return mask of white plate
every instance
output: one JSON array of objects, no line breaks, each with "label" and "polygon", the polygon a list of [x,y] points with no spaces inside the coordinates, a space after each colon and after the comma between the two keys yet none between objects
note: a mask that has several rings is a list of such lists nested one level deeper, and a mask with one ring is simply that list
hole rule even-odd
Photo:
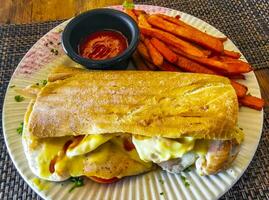
[{"label": "white plate", "polygon": [[[26,182],[41,196],[45,199],[111,199],[119,200],[136,199],[217,199],[233,186],[233,185],[241,176],[249,164],[253,157],[259,142],[261,134],[263,118],[262,112],[257,111],[247,108],[241,108],[239,114],[239,127],[243,127],[245,134],[245,140],[242,146],[239,154],[232,166],[227,170],[216,175],[201,177],[194,171],[183,173],[190,184],[190,188],[185,186],[179,175],[175,175],[160,171],[151,172],[143,175],[126,178],[116,183],[108,185],[97,184],[89,180],[85,181],[86,185],[76,189],[69,193],[68,191],[72,186],[70,182],[56,183],[42,182],[47,188],[42,190],[33,183],[34,175],[30,170],[24,153],[20,135],[17,134],[16,130],[22,120],[29,102],[29,98],[22,102],[15,102],[14,97],[16,93],[14,88],[22,88],[28,85],[35,83],[47,78],[48,73],[52,67],[59,64],[63,64],[72,66],[74,63],[64,55],[61,46],[57,44],[60,40],[60,34],[66,23],[65,22],[52,30],[40,39],[29,51],[22,60],[18,66],[10,81],[9,86],[16,85],[16,87],[7,89],[3,109],[3,126],[5,141],[11,158],[17,169]],[[193,16],[171,9],[161,7],[146,5],[138,5],[137,9],[143,9],[151,13],[164,13],[170,15],[180,15],[182,20],[210,34],[217,36],[224,36],[221,32],[205,22]],[[248,86],[250,93],[256,96],[260,97],[260,91],[257,81],[253,72],[246,74],[246,79],[242,82]],[[229,40],[225,44],[225,48],[230,50],[239,51],[237,47]],[[51,51],[52,47],[58,49],[58,55],[54,55]],[[121,6],[116,6],[115,9],[121,9]]]}]

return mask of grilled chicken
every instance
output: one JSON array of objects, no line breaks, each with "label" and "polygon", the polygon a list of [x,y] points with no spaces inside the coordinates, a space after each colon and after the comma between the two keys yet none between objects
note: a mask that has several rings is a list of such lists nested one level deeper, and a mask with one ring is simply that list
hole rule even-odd
[{"label": "grilled chicken", "polygon": [[199,157],[196,162],[196,168],[201,175],[206,175],[215,174],[228,167],[231,163],[236,157],[239,151],[239,144],[234,140],[229,140],[223,141],[219,140],[215,140],[210,143],[210,145],[208,151],[205,157]]},{"label": "grilled chicken", "polygon": [[206,175],[215,174],[224,169],[227,168],[236,157],[239,151],[239,144],[234,140],[225,140],[227,141],[219,140],[214,140],[209,144],[208,153],[204,156],[199,156],[193,152],[189,152],[185,154],[180,158],[173,159],[159,163],[158,164],[162,169],[167,171],[171,173],[179,173],[188,167],[195,163],[198,173],[202,175]]}]

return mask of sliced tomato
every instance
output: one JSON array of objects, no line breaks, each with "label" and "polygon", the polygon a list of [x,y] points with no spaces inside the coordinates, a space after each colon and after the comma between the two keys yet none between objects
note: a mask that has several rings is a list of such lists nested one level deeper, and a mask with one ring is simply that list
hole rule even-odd
[{"label": "sliced tomato", "polygon": [[84,135],[78,135],[80,136],[75,136],[73,142],[67,147],[71,149],[78,145],[83,139],[84,137]]},{"label": "sliced tomato", "polygon": [[124,145],[124,149],[127,151],[132,151],[135,147],[131,140],[127,139],[129,138],[124,138],[123,145]]},{"label": "sliced tomato", "polygon": [[103,183],[107,184],[115,182],[119,180],[117,177],[116,177],[109,179],[105,179],[94,176],[90,176],[89,178],[94,181],[98,183]]},{"label": "sliced tomato", "polygon": [[54,173],[55,171],[55,165],[57,161],[58,157],[57,155],[55,156],[54,157],[50,162],[49,167],[49,169],[50,173]]},{"label": "sliced tomato", "polygon": [[64,145],[63,150],[65,154],[68,148],[73,142],[72,140],[68,140]]}]

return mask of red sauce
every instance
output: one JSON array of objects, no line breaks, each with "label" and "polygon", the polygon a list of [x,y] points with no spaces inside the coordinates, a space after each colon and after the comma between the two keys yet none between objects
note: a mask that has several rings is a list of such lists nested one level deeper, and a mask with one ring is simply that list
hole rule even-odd
[{"label": "red sauce", "polygon": [[117,31],[109,30],[105,30],[101,31],[95,32],[87,36],[80,44],[78,48],[79,48],[79,53],[82,57],[94,60],[103,60],[110,59],[119,55],[127,48],[128,44],[126,37],[121,33]]}]

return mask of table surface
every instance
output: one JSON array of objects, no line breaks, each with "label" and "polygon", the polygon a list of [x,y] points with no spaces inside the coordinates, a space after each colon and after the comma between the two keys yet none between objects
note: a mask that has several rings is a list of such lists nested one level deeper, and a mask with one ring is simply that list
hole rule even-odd
[{"label": "table surface", "polygon": [[[48,21],[63,19],[69,18],[82,12],[93,8],[104,7],[104,6],[122,4],[125,0],[2,0],[0,4],[1,4],[0,9],[0,24],[19,23],[28,23]],[[131,2],[130,0],[127,2]]]},{"label": "table surface", "polygon": [[[249,37],[245,40],[239,37],[235,37],[233,25],[241,24],[242,20],[249,20],[249,23],[245,23],[244,27],[256,20],[264,20],[264,18],[260,18],[256,16],[252,20],[251,15],[258,14],[245,6],[253,5],[262,10],[266,10],[265,7],[269,5],[265,0],[261,0],[257,1],[253,0],[246,1],[234,0],[224,3],[220,0],[212,1],[214,0],[162,0],[142,0],[138,3],[161,5],[184,11],[194,15],[208,22],[220,30],[230,30],[231,34],[225,32],[236,44],[241,50],[245,50],[244,55],[252,62],[262,66],[262,69],[256,69],[261,67],[255,65],[255,73],[260,85],[262,95],[266,103],[266,109],[264,131],[262,141],[250,168],[241,179],[240,183],[234,186],[234,192],[226,195],[222,198],[228,199],[236,194],[242,193],[245,200],[250,198],[245,195],[252,195],[254,198],[256,192],[260,193],[260,199],[265,198],[269,196],[260,191],[257,191],[257,187],[261,188],[265,185],[268,185],[268,181],[263,180],[269,175],[268,169],[260,173],[259,169],[264,168],[263,165],[267,166],[264,156],[268,155],[268,149],[266,150],[268,143],[269,113],[268,115],[269,107],[269,56],[261,62],[259,55],[261,52],[253,52],[257,49],[261,49],[263,59],[269,53],[269,41],[262,43],[262,47],[254,48],[253,47],[263,35],[253,38],[253,43],[248,44]],[[2,76],[6,78],[6,73],[12,74],[14,69],[9,69],[10,66],[15,67],[25,52],[22,48],[26,46],[28,48],[39,38],[49,29],[47,26],[54,26],[59,22],[52,22],[45,25],[41,24],[36,26],[28,25],[24,27],[2,25],[2,34],[1,31],[1,24],[30,24],[34,22],[42,22],[69,18],[79,13],[92,8],[100,7],[117,4],[122,4],[123,0],[70,0],[66,1],[54,0],[2,0],[0,4],[0,59],[0,67],[8,70],[4,71],[0,71],[0,89],[4,91],[8,82],[7,78],[1,79]],[[0,177],[0,182],[6,178],[15,177],[10,186],[6,186],[0,183],[0,197],[6,197],[1,191],[5,189],[5,192],[9,192],[8,198],[2,199],[14,198],[14,192],[17,197],[21,197],[19,193],[12,189],[12,183],[17,186],[24,186],[18,190],[24,192],[25,185],[18,176],[13,174],[15,170],[6,152],[0,154],[0,167],[4,167],[2,177]],[[219,15],[220,9],[227,9],[227,14],[231,13],[230,9],[238,8],[239,3],[243,5],[242,12],[249,12],[243,14],[237,11],[233,14],[237,17],[243,17],[234,23],[226,24],[217,20],[229,20],[229,16],[217,16],[216,20],[208,15]],[[8,31],[12,32],[13,28],[16,31],[23,31],[27,33],[24,40],[21,40],[21,45],[15,48],[5,43],[12,41],[9,35],[3,32]],[[32,195],[24,197],[25,193],[22,195],[23,199],[33,199],[37,198],[34,193],[28,191],[27,194]],[[269,35],[268,21],[265,21],[263,27],[266,37]],[[249,176],[254,177],[253,173],[257,174],[255,180],[249,180]],[[0,150],[2,149],[3,139],[1,134]],[[1,45],[5,46],[4,47],[1,53]],[[209,13],[214,10],[218,13]],[[17,179],[19,179],[19,184],[16,184]],[[201,9],[197,9],[197,6],[201,6]],[[39,34],[33,35],[36,31]],[[6,191],[7,188],[13,191]],[[5,56],[11,54],[15,56]],[[242,179],[245,184],[242,185]],[[245,189],[250,191],[246,193]],[[66,9],[59,9],[63,7]],[[30,35],[35,38],[31,38]]]}]

